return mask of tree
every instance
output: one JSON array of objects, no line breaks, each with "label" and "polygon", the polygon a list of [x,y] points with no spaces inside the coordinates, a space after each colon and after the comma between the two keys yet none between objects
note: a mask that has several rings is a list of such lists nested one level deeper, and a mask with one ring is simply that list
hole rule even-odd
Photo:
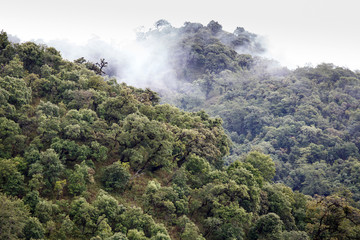
[{"label": "tree", "polygon": [[252,56],[248,54],[240,54],[238,57],[238,63],[241,68],[245,69],[249,69],[253,66],[254,62],[254,60]]},{"label": "tree", "polygon": [[137,112],[137,102],[134,98],[130,93],[128,89],[123,89],[117,97],[114,97],[108,98],[101,104],[100,105],[98,109],[98,113],[99,115],[104,117],[104,119],[110,122],[115,122],[116,124],[119,120],[123,120],[127,115]]},{"label": "tree", "polygon": [[125,212],[120,216],[120,220],[122,224],[128,231],[127,237],[130,239],[144,239],[144,237],[150,238],[157,235],[157,233],[162,233],[168,235],[166,228],[161,224],[156,224],[152,217],[150,215],[143,213],[142,208],[133,207],[131,208],[127,208]]},{"label": "tree", "polygon": [[8,37],[7,33],[2,30],[1,29],[0,36],[0,65],[4,64],[10,61],[13,57],[15,51],[13,46],[9,40]]},{"label": "tree", "polygon": [[312,239],[316,240],[327,239],[358,239],[360,236],[360,210],[353,207],[349,204],[345,198],[335,195],[325,197],[323,196],[316,196],[313,200],[308,202],[306,214],[308,222],[306,229]]},{"label": "tree", "polygon": [[126,117],[122,123],[122,131],[117,139],[124,150],[121,152],[122,160],[130,163],[131,168],[136,171],[140,172],[146,169],[154,170],[164,167],[169,167],[172,163],[171,158],[173,147],[173,134],[167,129],[167,125],[154,120],[150,121],[147,117],[140,114],[131,114]]},{"label": "tree", "polygon": [[172,220],[177,216],[188,213],[188,202],[187,198],[181,198],[177,192],[171,187],[162,187],[159,182],[155,181],[149,181],[143,196],[144,208],[148,214],[149,213],[155,214],[159,216],[163,215],[165,219]]},{"label": "tree", "polygon": [[[96,232],[98,224],[97,225],[99,216],[97,209],[86,201],[83,197],[80,197],[72,202],[70,210],[70,217],[72,221],[73,221],[80,231],[81,235],[88,235]],[[103,216],[102,219],[106,219]]]},{"label": "tree", "polygon": [[249,233],[249,239],[252,240],[281,240],[282,226],[282,221],[281,221],[279,216],[274,213],[270,213],[260,217],[255,223],[251,229]]},{"label": "tree", "polygon": [[49,66],[50,70],[51,69],[59,70],[61,63],[62,65],[62,60],[60,52],[55,49],[56,48],[50,47],[46,47],[44,51],[44,66]]},{"label": "tree", "polygon": [[159,19],[161,20],[156,21],[155,26],[156,28],[161,30],[161,28],[167,27],[171,27],[171,25],[168,21],[164,19]]},{"label": "tree", "polygon": [[30,217],[27,222],[23,230],[25,237],[26,240],[35,239],[43,239],[44,237],[44,229],[42,225],[38,219],[34,217]]},{"label": "tree", "polygon": [[58,106],[57,105],[52,103],[48,101],[46,102],[40,101],[39,105],[37,106],[37,110],[36,114],[39,115],[37,116],[44,115],[48,117],[59,117],[60,112],[58,111],[60,110]]},{"label": "tree", "polygon": [[117,230],[119,226],[120,216],[125,211],[125,207],[121,205],[119,205],[119,202],[113,197],[104,191],[100,190],[95,201],[93,203],[94,207],[98,208],[99,214],[100,216],[104,215],[106,218],[109,224],[113,230]]},{"label": "tree", "polygon": [[266,181],[271,181],[275,175],[275,164],[270,157],[271,156],[255,151],[253,151],[248,154],[245,158],[245,162],[250,163],[255,168],[259,170],[263,177]]},{"label": "tree", "polygon": [[10,42],[8,38],[7,33],[2,30],[1,29],[0,36],[0,54],[1,52],[1,51],[5,49],[10,43]]},{"label": "tree", "polygon": [[207,26],[211,31],[214,35],[215,34],[222,30],[222,26],[217,22],[213,20],[209,22]]},{"label": "tree", "polygon": [[40,73],[40,68],[44,63],[44,47],[36,44],[32,42],[28,42],[21,44],[19,47],[19,54],[20,58],[24,64],[24,68],[30,72],[33,73]]},{"label": "tree", "polygon": [[24,190],[24,176],[19,172],[17,168],[17,164],[14,160],[10,159],[1,159],[0,157],[0,189],[5,193],[9,195],[18,196],[22,194]]},{"label": "tree", "polygon": [[0,157],[9,158],[13,156],[15,156],[22,153],[24,149],[24,144],[26,140],[26,136],[20,134],[20,132],[19,125],[13,121],[5,118],[0,118]]},{"label": "tree", "polygon": [[103,57],[101,60],[100,58],[100,63],[96,63],[96,67],[97,65],[99,69],[97,73],[99,75],[105,74],[105,71],[104,73],[103,68],[107,67],[108,63],[108,61],[107,63]]},{"label": "tree", "polygon": [[107,191],[117,191],[121,192],[124,191],[127,185],[129,180],[130,180],[129,165],[125,163],[122,163],[118,161],[106,167],[102,176],[101,181],[103,185]]},{"label": "tree", "polygon": [[209,99],[210,93],[214,90],[215,86],[215,83],[214,76],[210,74],[206,74],[208,75],[203,75],[205,76],[201,79],[199,79],[193,83],[200,85],[201,88],[205,94],[206,99]]},{"label": "tree", "polygon": [[121,233],[122,232],[118,232],[116,233],[112,236],[105,239],[106,240],[128,240],[128,239],[125,234]]},{"label": "tree", "polygon": [[175,144],[173,154],[177,160],[177,164],[180,168],[185,162],[187,162],[192,153],[193,154],[205,159],[213,166],[218,169],[222,168],[224,163],[222,158],[228,153],[229,149],[229,142],[227,137],[224,133],[220,126],[216,125],[221,124],[221,120],[219,123],[213,124],[216,126],[207,126],[198,122],[200,124],[193,124],[195,125],[188,128],[182,129],[177,129],[175,137]]},{"label": "tree", "polygon": [[194,222],[192,222],[186,215],[182,215],[184,216],[179,217],[177,221],[177,225],[180,229],[181,233],[180,237],[184,240],[205,240],[205,239],[201,234],[199,229]]},{"label": "tree", "polygon": [[75,227],[74,223],[70,218],[69,216],[66,216],[63,221],[62,220],[61,226],[59,230],[59,236],[61,240],[64,240],[69,239],[69,238],[74,236],[75,235],[74,232]]},{"label": "tree", "polygon": [[31,99],[31,90],[28,86],[27,88],[25,81],[23,80],[24,79],[7,76],[3,78],[0,77],[0,88],[2,88],[7,91],[9,95],[8,99],[8,103],[13,105],[18,109],[22,106],[30,103]]},{"label": "tree", "polygon": [[75,167],[75,168],[71,173],[68,178],[68,187],[70,194],[75,195],[79,195],[86,190],[86,185],[88,178],[88,173],[89,167],[86,166],[84,161],[81,165],[76,164]]},{"label": "tree", "polygon": [[16,78],[20,78],[24,77],[25,73],[25,71],[23,67],[23,64],[18,56],[15,56],[8,64],[4,66],[4,67],[1,72],[0,70],[0,75],[5,76],[3,77],[8,76]]},{"label": "tree", "polygon": [[26,195],[23,199],[24,203],[28,205],[30,208],[30,212],[33,213],[35,212],[35,209],[40,200],[40,195],[38,191],[34,190],[30,192],[26,194]]},{"label": "tree", "polygon": [[310,239],[307,233],[302,231],[292,231],[288,232],[283,232],[281,236],[282,236],[282,239],[287,240],[287,239],[296,240],[310,240]]},{"label": "tree", "polygon": [[0,193],[0,239],[23,239],[23,229],[26,224],[28,220],[29,214],[29,210],[24,204],[22,200],[4,195],[4,194]]},{"label": "tree", "polygon": [[242,207],[249,212],[257,212],[259,208],[261,189],[263,185],[263,179],[260,172],[251,165],[247,163],[245,163],[238,161],[233,162],[227,169],[227,173],[229,178],[236,183],[234,190],[237,190],[237,192],[241,192],[240,196],[237,199],[241,207]]},{"label": "tree", "polygon": [[282,184],[274,184],[272,185],[268,184],[262,189],[266,192],[266,196],[267,200],[263,199],[264,204],[268,210],[264,212],[271,213],[275,213],[279,216],[283,223],[285,228],[289,231],[298,229],[295,224],[295,220],[293,214],[294,209],[293,205],[295,204],[294,194],[290,188]]},{"label": "tree", "polygon": [[192,215],[196,213],[197,217],[201,216],[204,232],[204,237],[212,239],[242,239],[244,235],[247,223],[251,219],[251,215],[246,211],[242,205],[244,200],[249,198],[248,189],[246,185],[242,184],[237,184],[234,180],[230,180],[225,172],[220,171],[213,173],[212,177],[214,180],[199,189],[194,189],[191,195],[191,201],[189,207]]},{"label": "tree", "polygon": [[188,184],[193,188],[197,188],[202,186],[207,183],[209,179],[209,175],[211,168],[209,162],[205,160],[205,159],[193,154],[190,154],[187,161],[185,165],[187,180],[188,178]]},{"label": "tree", "polygon": [[52,203],[51,201],[44,200],[40,200],[35,207],[34,216],[36,216],[41,223],[46,223],[49,221],[56,215],[57,211],[57,205]]},{"label": "tree", "polygon": [[35,163],[31,165],[30,172],[33,174],[39,173],[43,175],[45,182],[46,185],[52,190],[54,186],[56,181],[58,180],[61,175],[64,168],[63,164],[61,162],[57,153],[52,149],[48,149],[44,152],[40,152],[40,159]]},{"label": "tree", "polygon": [[130,229],[127,234],[127,238],[130,240],[145,240],[149,238],[146,238],[144,232],[140,230],[140,231],[136,229]]},{"label": "tree", "polygon": [[71,162],[75,162],[79,163],[83,161],[87,160],[91,153],[91,152],[90,148],[86,145],[85,144],[81,145],[77,144],[75,141],[71,140],[65,140],[57,137],[53,139],[52,140],[51,148],[55,150],[59,157],[62,163],[66,164],[70,164]]}]

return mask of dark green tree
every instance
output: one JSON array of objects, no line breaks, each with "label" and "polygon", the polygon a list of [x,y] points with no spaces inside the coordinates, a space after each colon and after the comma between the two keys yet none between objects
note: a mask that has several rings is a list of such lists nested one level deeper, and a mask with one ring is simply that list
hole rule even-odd
[{"label": "dark green tree", "polygon": [[128,164],[119,162],[116,162],[111,165],[107,166],[104,170],[101,180],[101,181],[103,185],[107,191],[117,191],[121,192],[125,190],[130,179],[129,166]]},{"label": "dark green tree", "polygon": [[1,193],[0,196],[0,239],[21,239],[24,237],[23,230],[28,220],[29,216],[29,210],[24,204],[22,200],[17,198],[9,197]]}]

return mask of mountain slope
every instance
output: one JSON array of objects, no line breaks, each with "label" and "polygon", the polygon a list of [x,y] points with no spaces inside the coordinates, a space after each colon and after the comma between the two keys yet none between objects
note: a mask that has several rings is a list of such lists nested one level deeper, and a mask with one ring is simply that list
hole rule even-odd
[{"label": "mountain slope", "polygon": [[[358,72],[324,63],[316,67],[305,67],[291,71],[280,66],[275,62],[257,56],[263,50],[256,35],[247,32],[242,28],[237,28],[234,33],[224,32],[218,23],[212,21],[206,26],[194,23],[186,23],[183,27],[174,28],[169,25],[147,32],[143,40],[152,42],[170,39],[175,43],[167,48],[169,60],[176,75],[177,87],[173,89],[165,87],[158,89],[162,97],[162,101],[174,104],[180,108],[192,111],[203,109],[211,115],[221,117],[224,122],[224,127],[233,142],[229,163],[252,150],[257,150],[271,155],[276,164],[277,173],[274,179],[306,194],[313,195],[328,195],[344,188],[351,190],[355,201],[359,202],[360,196],[357,180],[358,176],[357,171],[348,171],[352,168],[356,170],[359,163],[359,124],[360,76]],[[241,45],[234,46],[233,41]]]},{"label": "mountain slope", "polygon": [[[204,111],[186,112],[168,104],[159,104],[160,99],[156,93],[148,89],[144,90],[117,83],[115,79],[100,76],[96,64],[84,61],[71,62],[64,60],[56,49],[30,42],[15,44],[8,41],[6,33],[1,32],[0,37],[0,202],[0,239],[213,239],[319,239],[326,239],[330,237],[341,239],[359,239],[359,211],[345,190],[329,197],[319,196],[313,198],[292,190],[283,184],[271,182],[275,175],[275,165],[270,156],[254,150],[228,166],[224,166],[224,158],[228,152],[230,143],[224,132],[221,119],[209,117]],[[212,89],[206,98],[213,101],[217,99]]]}]

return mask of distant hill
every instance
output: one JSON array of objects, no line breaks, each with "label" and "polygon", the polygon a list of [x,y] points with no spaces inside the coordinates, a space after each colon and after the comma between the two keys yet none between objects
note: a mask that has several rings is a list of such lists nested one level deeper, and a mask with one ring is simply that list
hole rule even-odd
[{"label": "distant hill", "polygon": [[257,150],[271,155],[276,164],[276,172],[275,181],[284,183],[293,189],[312,195],[328,195],[342,189],[350,189],[355,201],[359,202],[360,196],[357,171],[349,171],[359,167],[359,153],[360,73],[325,63],[315,67],[305,67],[291,71],[275,62],[258,56],[264,50],[257,36],[239,27],[232,33],[225,32],[219,23],[212,21],[206,26],[196,23],[185,23],[183,27],[175,28],[168,24],[163,24],[159,27],[143,34],[143,41],[176,42],[168,48],[169,60],[177,77],[177,88],[169,90],[165,88],[158,89],[162,96],[162,101],[171,103],[185,110],[192,111],[204,110],[211,115],[221,117],[224,122],[224,127],[233,142],[229,163],[252,150]]}]

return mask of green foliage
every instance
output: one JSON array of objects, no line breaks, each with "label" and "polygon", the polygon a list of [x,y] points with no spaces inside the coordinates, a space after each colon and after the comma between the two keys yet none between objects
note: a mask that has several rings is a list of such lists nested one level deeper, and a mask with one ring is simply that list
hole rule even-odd
[{"label": "green foliage", "polygon": [[145,236],[143,231],[139,231],[136,229],[131,229],[130,231],[129,229],[127,236],[129,240],[146,240],[147,238]]},{"label": "green foliage", "polygon": [[[332,64],[321,64],[315,67],[306,67],[291,71],[272,61],[253,56],[257,52],[261,52],[262,47],[257,41],[256,35],[248,32],[243,27],[238,27],[233,34],[223,31],[219,23],[212,21],[207,25],[186,22],[181,28],[170,27],[165,31],[154,29],[144,34],[143,42],[154,38],[160,41],[170,41],[173,45],[169,47],[171,68],[177,73],[178,92],[174,93],[163,88],[164,96],[163,102],[173,103],[181,108],[192,111],[203,109],[213,116],[220,116],[224,122],[224,127],[234,143],[231,150],[232,156],[227,159],[229,164],[239,157],[255,150],[270,155],[276,165],[276,173],[265,173],[265,181],[273,180],[282,182],[306,194],[322,194],[327,195],[335,192],[337,188],[345,186],[352,189],[354,199],[358,200],[358,192],[348,180],[345,174],[338,178],[339,167],[335,171],[332,164],[345,163],[350,158],[359,159],[359,144],[358,107],[360,78],[358,73]],[[194,139],[196,134],[186,135],[186,139]],[[238,54],[233,50],[239,50],[249,54]],[[179,166],[186,160],[180,156]]]},{"label": "green foliage", "polygon": [[20,60],[18,56],[15,56],[2,70],[1,76],[8,76],[16,78],[20,78],[24,77],[25,73],[24,71],[23,64]]},{"label": "green foliage", "polygon": [[18,196],[22,194],[24,190],[24,176],[18,171],[17,166],[19,164],[12,159],[1,159],[0,157],[0,189],[1,189],[3,193],[5,193],[9,195]]},{"label": "green foliage", "polygon": [[130,176],[128,164],[124,163],[122,163],[118,161],[106,167],[102,175],[101,181],[107,191],[117,191],[121,192],[124,191],[130,178]]},{"label": "green foliage", "polygon": [[173,135],[167,128],[165,124],[153,120],[151,121],[145,116],[137,114],[131,114],[126,117],[122,123],[122,131],[118,138],[119,142],[124,148],[121,154],[122,158],[130,163],[131,168],[137,171],[141,171],[145,169],[154,169],[163,167],[167,167],[171,165],[171,158],[173,143]]},{"label": "green foliage", "polygon": [[13,105],[17,108],[23,107],[22,106],[30,103],[31,99],[31,89],[27,87],[25,82],[22,78],[18,78],[7,76],[3,78],[0,77],[0,88],[4,89],[9,94],[8,97],[8,103]]},{"label": "green foliage", "polygon": [[[268,60],[250,55],[263,50],[256,36],[240,27],[232,34],[224,31],[219,23],[212,21],[207,25],[188,23],[179,28],[172,27],[166,20],[156,22],[156,28],[142,35],[142,41],[164,38],[166,43],[171,43],[169,64],[177,77],[177,90],[161,91],[162,103],[170,102],[192,112],[185,112],[168,104],[160,104],[159,96],[150,89],[138,89],[100,75],[102,66],[80,59],[73,63],[62,59],[60,53],[54,48],[29,42],[17,44],[9,42],[6,33],[0,32],[0,191],[0,239],[187,239],[191,240],[216,239],[358,239],[359,231],[359,164],[360,116],[358,101],[360,97],[360,75],[356,72],[326,64],[289,71]],[[320,194],[328,196],[311,198],[302,194]],[[249,54],[237,54],[238,49]],[[232,144],[225,132],[232,138]]]},{"label": "green foliage", "polygon": [[289,232],[283,232],[282,235],[282,239],[287,240],[285,239],[300,240],[308,240],[310,239],[306,232],[300,231],[291,231]]},{"label": "green foliage", "polygon": [[27,42],[19,46],[19,54],[20,58],[24,64],[24,68],[30,72],[38,73],[40,72],[40,68],[44,63],[44,47],[42,46],[36,45],[35,43],[31,42]]},{"label": "green foliage", "polygon": [[9,158],[17,153],[21,152],[20,147],[23,147],[24,139],[25,141],[25,136],[21,135],[20,128],[19,124],[11,120],[4,117],[0,117],[0,157]]},{"label": "green foliage", "polygon": [[136,108],[137,102],[127,89],[122,89],[124,90],[121,90],[118,96],[114,98],[109,98],[100,105],[98,111],[99,115],[104,117],[107,121],[113,122],[117,122],[120,120],[122,120],[128,115],[136,112],[137,108],[137,106]]},{"label": "green foliage", "polygon": [[59,117],[59,107],[57,105],[53,104],[50,102],[49,101],[47,102],[40,101],[39,105],[37,107],[37,115],[44,115],[48,117]]},{"label": "green foliage", "polygon": [[56,151],[60,158],[62,163],[78,162],[79,163],[87,159],[91,152],[91,151],[88,146],[84,145],[80,145],[75,142],[76,141],[70,140],[66,140],[58,138],[54,138],[52,141],[51,147]]},{"label": "green foliage", "polygon": [[1,193],[0,196],[0,239],[21,239],[23,236],[23,230],[26,224],[29,215],[29,211],[26,207],[21,199],[9,197]]},{"label": "green foliage", "polygon": [[149,181],[143,196],[144,206],[145,211],[154,215],[159,215],[157,216],[163,215],[164,218],[170,221],[177,216],[188,213],[188,208],[187,206],[188,200],[184,195],[182,199],[179,194],[171,187],[162,187],[159,182],[155,181]]},{"label": "green foliage", "polygon": [[107,155],[108,149],[104,146],[95,141],[93,141],[92,143],[91,141],[92,157],[93,157],[95,161],[102,162],[106,160],[108,156]]},{"label": "green foliage", "polygon": [[80,165],[76,164],[74,169],[70,174],[67,181],[68,182],[68,186],[69,192],[73,195],[79,195],[86,190],[86,184],[89,180],[89,167],[86,166],[84,162]]},{"label": "green foliage", "polygon": [[57,213],[57,205],[56,205],[49,201],[43,200],[42,200],[38,202],[35,208],[34,215],[35,216],[38,218],[41,223],[45,223],[51,220],[53,216]]},{"label": "green foliage", "polygon": [[208,180],[211,167],[210,165],[205,159],[195,155],[191,154],[188,158],[188,162],[187,160],[185,167],[186,171],[186,176],[188,180],[188,184],[192,187],[195,188],[203,186]]},{"label": "green foliage", "polygon": [[40,155],[39,160],[34,163],[30,166],[30,173],[31,175],[36,174],[42,174],[44,178],[45,182],[45,184],[53,189],[53,187],[61,175],[64,168],[63,164],[61,162],[57,153],[52,149],[48,149],[44,152],[41,152]]},{"label": "green foliage", "polygon": [[292,230],[296,229],[295,220],[293,214],[293,206],[295,202],[294,195],[290,188],[285,186],[281,184],[275,184],[273,185],[266,185],[264,190],[265,190],[267,198],[264,203],[268,213],[276,213],[281,219],[285,226],[286,230]]},{"label": "green foliage", "polygon": [[282,225],[282,221],[281,221],[279,216],[274,213],[269,213],[269,214],[261,216],[256,222],[249,232],[249,239],[253,240],[262,239],[277,240],[281,240]]},{"label": "green foliage", "polygon": [[0,33],[0,64],[4,64],[7,63],[14,57],[15,51],[13,44],[9,41],[7,34],[7,33],[2,30]]},{"label": "green foliage", "polygon": [[95,231],[97,226],[96,224],[98,219],[98,215],[96,209],[83,198],[81,197],[72,202],[71,208],[70,211],[70,218],[75,224],[82,235],[91,233],[94,229]]},{"label": "green foliage", "polygon": [[44,237],[44,229],[42,225],[38,219],[34,217],[30,217],[27,222],[25,226],[24,227],[24,231],[23,229],[24,235],[26,240],[35,239],[43,239]]},{"label": "green foliage", "polygon": [[128,240],[128,239],[125,234],[121,233],[122,232],[118,232],[116,233],[112,236],[105,239],[106,240]]},{"label": "green foliage", "polygon": [[312,239],[355,239],[360,237],[359,233],[360,223],[360,211],[350,205],[345,198],[335,195],[324,197],[318,196],[314,199],[308,203],[306,215],[309,220],[306,229]]},{"label": "green foliage", "polygon": [[64,220],[62,221],[61,226],[59,230],[59,235],[60,239],[64,239],[65,240],[69,238],[74,236],[74,227],[75,229],[74,222],[68,217],[70,216],[66,216]]},{"label": "green foliage", "polygon": [[58,198],[59,197],[63,195],[63,190],[66,184],[67,184],[66,179],[62,180],[56,181],[54,188],[54,190],[57,194]]},{"label": "green foliage", "polygon": [[199,190],[195,190],[192,197],[195,197],[190,206],[192,212],[202,217],[205,230],[205,236],[209,235],[211,239],[240,239],[243,237],[246,224],[251,218],[251,216],[242,206],[243,199],[249,199],[249,196],[246,190],[248,190],[245,185],[238,185],[234,180],[226,180],[229,182],[222,183],[216,182],[207,184]]},{"label": "green foliage", "polygon": [[3,51],[9,44],[10,46],[10,42],[8,38],[7,33],[2,30],[0,33],[0,50]]},{"label": "green foliage", "polygon": [[118,228],[120,215],[125,211],[125,209],[121,204],[120,206],[118,202],[115,198],[108,194],[104,191],[100,191],[98,194],[96,199],[93,204],[98,209],[99,213],[100,216],[104,215],[112,229],[117,230]]},{"label": "green foliage", "polygon": [[140,208],[128,208],[121,216],[121,222],[125,228],[129,229],[127,235],[128,239],[144,239],[144,237],[155,237],[158,233],[168,235],[166,228],[160,224],[156,224],[151,216],[147,214],[144,214]]},{"label": "green foliage", "polygon": [[177,224],[180,229],[181,233],[180,238],[186,240],[204,240],[205,238],[201,235],[200,231],[196,225],[196,224],[191,221],[186,215],[184,215],[179,218],[178,217],[178,222]]},{"label": "green foliage", "polygon": [[259,170],[263,178],[267,181],[271,181],[275,175],[275,165],[270,156],[259,152],[251,152],[246,156],[245,161],[246,163],[250,163],[253,167]]},{"label": "green foliage", "polygon": [[40,200],[40,195],[38,191],[34,190],[26,194],[26,195],[23,199],[24,203],[28,205],[30,208],[31,213],[34,213],[35,211],[35,209]]}]

